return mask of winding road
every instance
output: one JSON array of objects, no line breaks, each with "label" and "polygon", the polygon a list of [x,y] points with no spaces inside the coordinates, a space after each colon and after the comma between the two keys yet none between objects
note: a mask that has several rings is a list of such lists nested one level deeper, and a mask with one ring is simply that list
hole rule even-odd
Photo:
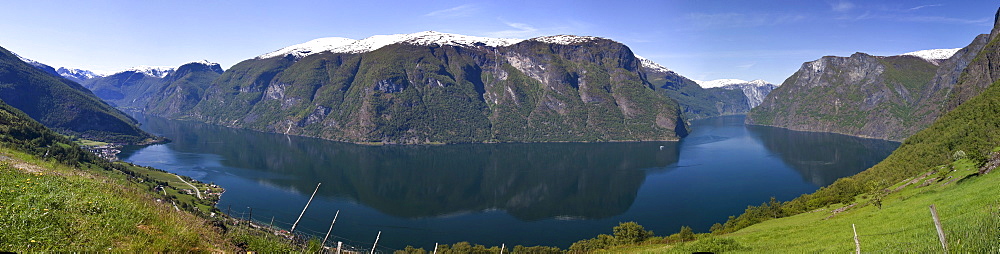
[{"label": "winding road", "polygon": [[177,178],[194,189],[196,194],[199,199],[203,199],[198,188],[197,188],[193,185],[189,183],[184,180],[179,175],[175,175]]}]

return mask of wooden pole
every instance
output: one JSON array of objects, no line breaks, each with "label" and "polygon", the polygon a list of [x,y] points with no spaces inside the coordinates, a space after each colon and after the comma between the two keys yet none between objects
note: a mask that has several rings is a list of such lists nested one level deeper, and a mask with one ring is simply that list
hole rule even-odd
[{"label": "wooden pole", "polygon": [[252,227],[252,207],[247,207],[249,208],[248,223],[248,227]]},{"label": "wooden pole", "polygon": [[330,234],[339,214],[339,210],[336,211],[335,216],[333,219],[326,235],[324,238],[322,244],[321,242],[321,246],[325,246],[325,244]]},{"label": "wooden pole", "polygon": [[503,253],[505,248],[505,244],[503,242],[500,250],[500,254],[501,254]]},{"label": "wooden pole", "polygon": [[342,246],[342,241],[338,241],[337,248],[337,254],[341,254]]},{"label": "wooden pole", "polygon": [[434,254],[438,253],[437,252],[438,247],[438,243],[435,243],[435,247],[433,253]]},{"label": "wooden pole", "polygon": [[311,196],[304,208],[295,222],[292,226],[290,231],[289,232],[289,233],[293,233],[299,222],[310,204],[319,188],[321,184],[322,183],[318,183],[317,186]]},{"label": "wooden pole", "polygon": [[272,216],[271,223],[270,221],[269,228],[273,229],[274,216]]},{"label": "wooden pole", "polygon": [[852,228],[854,233],[854,240],[856,247],[856,253],[859,254],[861,253],[860,244],[858,236],[856,230],[855,224],[852,224]]},{"label": "wooden pole", "polygon": [[371,252],[371,254],[374,254],[376,249],[378,240],[379,240],[381,231],[379,231],[377,235],[376,239],[373,245]]},{"label": "wooden pole", "polygon": [[943,228],[936,210],[936,208],[934,205],[930,205],[930,210],[934,224],[935,224],[936,230],[941,244],[944,251],[944,253],[948,253],[948,249],[945,235],[943,231]]}]

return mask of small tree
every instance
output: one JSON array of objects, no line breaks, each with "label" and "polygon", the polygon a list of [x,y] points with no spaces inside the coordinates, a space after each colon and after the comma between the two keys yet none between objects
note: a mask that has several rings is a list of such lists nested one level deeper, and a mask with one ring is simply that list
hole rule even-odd
[{"label": "small tree", "polygon": [[888,185],[887,181],[883,179],[879,181],[870,181],[868,184],[868,191],[871,198],[871,202],[880,209],[882,208],[882,202],[884,198],[888,193],[885,189]]},{"label": "small tree", "polygon": [[958,150],[952,154],[952,159],[956,161],[967,158],[967,157],[966,153],[962,150]]},{"label": "small tree", "polygon": [[688,241],[693,240],[695,239],[695,235],[691,227],[686,226],[682,226],[679,233],[678,232],[681,241]]},{"label": "small tree", "polygon": [[714,234],[718,235],[724,233],[722,232],[724,228],[722,224],[718,223],[716,223],[711,226],[710,231]]},{"label": "small tree", "polygon": [[615,240],[620,244],[635,244],[644,241],[650,237],[653,236],[653,232],[645,230],[643,226],[640,225],[635,222],[624,222],[613,228],[614,236]]}]

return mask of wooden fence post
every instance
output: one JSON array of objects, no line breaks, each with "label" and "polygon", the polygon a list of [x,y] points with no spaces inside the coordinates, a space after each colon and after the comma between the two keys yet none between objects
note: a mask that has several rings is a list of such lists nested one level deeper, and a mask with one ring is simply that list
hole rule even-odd
[{"label": "wooden fence post", "polygon": [[948,249],[945,235],[943,231],[943,228],[936,210],[936,208],[934,205],[930,205],[930,210],[934,224],[935,224],[936,230],[941,244],[944,251],[944,253],[948,253]]},{"label": "wooden fence post", "polygon": [[339,214],[339,210],[338,210],[335,215],[328,231],[321,244],[321,246],[325,246],[325,244],[330,234]]},{"label": "wooden fence post", "polygon": [[311,196],[298,218],[292,226],[289,232],[290,233],[294,233],[294,231],[301,218],[304,214],[313,199],[321,184],[322,183],[318,183],[317,186]]},{"label": "wooden fence post", "polygon": [[855,224],[852,224],[852,228],[854,233],[854,240],[856,247],[856,253],[859,254],[861,253],[860,243],[859,240],[856,230]]},{"label": "wooden fence post", "polygon": [[370,254],[374,254],[376,249],[378,240],[379,240],[381,231],[379,231],[376,238],[374,243]]}]

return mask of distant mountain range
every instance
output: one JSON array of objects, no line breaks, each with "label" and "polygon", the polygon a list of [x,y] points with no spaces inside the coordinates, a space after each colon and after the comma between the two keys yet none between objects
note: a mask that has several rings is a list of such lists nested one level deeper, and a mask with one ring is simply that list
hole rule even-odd
[{"label": "distant mountain range", "polygon": [[0,47],[0,100],[24,113],[44,125],[65,135],[75,136],[94,140],[119,143],[140,143],[149,141],[153,136],[139,129],[135,120],[109,105],[96,96],[89,90],[70,80],[63,78],[51,67],[19,56]]},{"label": "distant mountain range", "polygon": [[694,81],[702,87],[707,89],[716,88],[720,88],[730,90],[738,90],[742,91],[747,100],[748,106],[751,109],[759,105],[768,94],[778,86],[763,80],[756,80],[748,81],[736,79],[716,79],[718,80],[704,81]]}]

